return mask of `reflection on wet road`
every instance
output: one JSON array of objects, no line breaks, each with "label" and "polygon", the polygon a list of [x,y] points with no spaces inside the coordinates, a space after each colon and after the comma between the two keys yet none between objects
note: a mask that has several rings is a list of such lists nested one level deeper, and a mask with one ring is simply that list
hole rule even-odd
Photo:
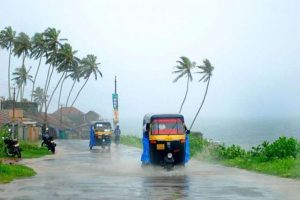
[{"label": "reflection on wet road", "polygon": [[249,172],[233,168],[229,168],[205,163],[193,160],[185,167],[176,168],[171,171],[167,171],[160,167],[150,167],[142,168],[140,165],[140,150],[135,148],[120,145],[117,149],[114,145],[110,153],[97,149],[90,151],[88,147],[88,141],[72,140],[58,141],[57,154],[38,159],[26,160],[23,162],[32,167],[38,172],[37,176],[28,179],[18,180],[6,185],[0,185],[0,199],[265,199],[299,199],[300,193],[300,182],[292,180],[263,175]]}]

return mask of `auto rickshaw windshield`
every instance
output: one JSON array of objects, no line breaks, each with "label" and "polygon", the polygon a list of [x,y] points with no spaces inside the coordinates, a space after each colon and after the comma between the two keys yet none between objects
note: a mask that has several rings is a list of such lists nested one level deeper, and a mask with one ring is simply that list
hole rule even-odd
[{"label": "auto rickshaw windshield", "polygon": [[168,118],[166,119],[157,119],[153,120],[151,129],[152,129],[151,133],[154,135],[158,135],[156,134],[163,135],[169,135],[180,134],[184,134],[184,132],[183,123],[181,119]]},{"label": "auto rickshaw windshield", "polygon": [[94,130],[100,131],[104,131],[109,129],[110,131],[111,129],[111,124],[108,122],[100,122],[102,123],[98,122],[100,123],[95,123],[94,128],[96,129]]}]

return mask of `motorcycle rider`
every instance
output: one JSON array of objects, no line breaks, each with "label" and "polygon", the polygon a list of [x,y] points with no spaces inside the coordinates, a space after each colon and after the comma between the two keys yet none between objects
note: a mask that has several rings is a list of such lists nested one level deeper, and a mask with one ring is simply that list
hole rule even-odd
[{"label": "motorcycle rider", "polygon": [[115,144],[119,144],[121,131],[119,127],[119,125],[117,125],[114,131],[115,139]]}]

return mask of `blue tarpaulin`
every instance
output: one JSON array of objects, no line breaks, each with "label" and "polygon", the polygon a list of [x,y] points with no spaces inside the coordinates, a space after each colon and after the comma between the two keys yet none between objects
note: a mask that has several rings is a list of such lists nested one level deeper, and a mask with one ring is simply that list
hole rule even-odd
[{"label": "blue tarpaulin", "polygon": [[141,160],[143,163],[144,164],[150,164],[150,159],[149,144],[149,138],[144,136],[142,140],[143,150],[142,157],[141,155]]},{"label": "blue tarpaulin", "polygon": [[186,134],[185,149],[185,163],[187,163],[189,161],[190,157],[190,145],[189,138],[188,134]]},{"label": "blue tarpaulin", "polygon": [[89,146],[91,147],[95,145],[95,135],[93,127],[92,129],[92,124],[90,127],[90,141]]}]

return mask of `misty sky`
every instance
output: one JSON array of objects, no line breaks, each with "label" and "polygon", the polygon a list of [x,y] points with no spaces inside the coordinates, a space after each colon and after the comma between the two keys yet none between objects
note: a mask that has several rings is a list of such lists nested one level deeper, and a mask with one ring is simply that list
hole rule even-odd
[{"label": "misty sky", "polygon": [[[208,93],[208,97],[199,118],[263,118],[300,117],[300,22],[300,1],[274,0],[208,1],[173,1],[106,0],[98,1],[53,0],[45,1],[32,0],[18,1],[0,1],[0,29],[10,25],[18,32],[23,31],[31,36],[36,32],[42,32],[48,27],[54,27],[61,30],[61,38],[68,38],[68,42],[78,51],[78,56],[82,57],[88,54],[95,54],[101,63],[100,69],[104,77],[96,81],[90,81],[77,102],[75,106],[84,112],[94,110],[107,118],[112,118],[112,104],[111,95],[113,91],[114,75],[118,77],[119,108],[121,120],[127,118],[140,118],[147,112],[177,113],[185,91],[186,79],[173,83],[175,62],[183,55],[200,64],[207,57],[215,68]],[[187,118],[193,117],[203,97],[205,84],[198,82],[200,74],[195,74],[183,112]],[[7,96],[7,75],[8,53],[0,50],[0,96]],[[43,85],[47,66],[43,65],[38,85]],[[13,59],[12,68],[21,66],[21,60]],[[54,111],[57,107],[57,98],[56,96],[50,110]],[[27,62],[26,66],[31,66],[35,69],[37,62]],[[25,90],[28,98],[31,87],[30,83]],[[66,89],[71,86],[71,80],[66,85]],[[58,76],[53,79],[53,88]],[[65,103],[66,95],[61,102]]]}]

